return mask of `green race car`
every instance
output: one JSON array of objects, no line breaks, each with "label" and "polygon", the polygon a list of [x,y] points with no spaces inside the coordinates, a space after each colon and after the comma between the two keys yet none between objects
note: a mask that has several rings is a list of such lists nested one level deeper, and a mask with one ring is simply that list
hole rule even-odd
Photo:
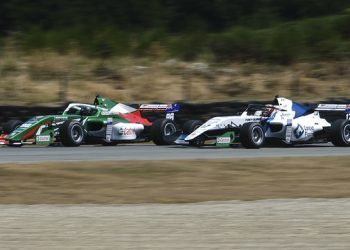
[{"label": "green race car", "polygon": [[[36,116],[23,123],[17,120],[11,120],[6,123],[3,128],[4,132],[4,144],[11,146],[21,146],[25,144],[50,145],[60,143],[65,146],[78,146],[84,143],[89,144],[115,145],[120,142],[133,142],[152,141],[157,145],[165,145],[169,143],[168,138],[177,132],[177,128],[174,119],[174,113],[179,111],[179,104],[143,104],[137,109],[121,103],[117,103],[107,98],[96,96],[94,104],[72,103],[59,115],[54,115]],[[162,119],[157,119],[152,122],[142,116],[141,111],[165,111],[166,117]]]}]

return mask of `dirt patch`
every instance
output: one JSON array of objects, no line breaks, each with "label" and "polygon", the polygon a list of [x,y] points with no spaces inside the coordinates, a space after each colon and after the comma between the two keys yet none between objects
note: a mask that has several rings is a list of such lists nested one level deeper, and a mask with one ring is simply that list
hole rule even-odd
[{"label": "dirt patch", "polygon": [[194,202],[218,200],[253,200],[273,198],[300,198],[304,197],[325,198],[350,198],[350,170],[349,165],[350,157],[327,157],[323,158],[301,158],[245,159],[200,161],[202,160],[180,161],[143,161],[121,162],[94,162],[52,163],[18,165],[6,164],[0,165],[0,204],[67,204],[90,203],[122,204],[131,203],[171,203]]}]

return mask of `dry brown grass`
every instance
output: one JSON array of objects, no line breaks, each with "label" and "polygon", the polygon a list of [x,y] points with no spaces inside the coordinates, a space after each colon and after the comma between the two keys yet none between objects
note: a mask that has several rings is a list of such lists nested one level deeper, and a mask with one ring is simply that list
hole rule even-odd
[{"label": "dry brown grass", "polygon": [[[91,102],[96,93],[124,102],[147,101],[174,101],[179,100],[200,101],[223,100],[270,100],[277,94],[303,101],[310,100],[319,100],[332,97],[349,96],[343,91],[350,88],[350,61],[311,63],[299,63],[289,66],[277,66],[251,63],[222,65],[202,63],[187,63],[175,60],[159,61],[146,58],[112,58],[105,60],[88,58],[78,54],[61,55],[48,51],[44,51],[30,55],[22,55],[10,50],[3,53],[0,58],[0,95],[7,97],[0,100],[0,104],[22,104],[53,103],[63,101],[59,97],[59,90],[61,83],[68,80],[68,100],[86,102]],[[299,93],[292,89],[299,85]]]},{"label": "dry brown grass", "polygon": [[315,197],[324,198],[350,198],[350,172],[349,163],[350,157],[326,157],[322,158],[288,158],[217,160],[205,161],[198,160],[169,162],[171,161],[91,162],[24,164],[17,165],[9,164],[0,165],[0,204],[41,204],[45,203],[56,204],[101,203],[115,204],[136,203],[170,203],[195,202],[217,200],[254,200],[258,199]]}]

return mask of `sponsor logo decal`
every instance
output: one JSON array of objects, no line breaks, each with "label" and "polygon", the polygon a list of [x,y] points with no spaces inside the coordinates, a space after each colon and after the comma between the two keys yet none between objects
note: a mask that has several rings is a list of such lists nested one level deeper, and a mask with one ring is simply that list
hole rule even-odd
[{"label": "sponsor logo decal", "polygon": [[25,123],[20,126],[23,128],[28,128],[35,122],[31,123]]},{"label": "sponsor logo decal", "polygon": [[231,142],[231,138],[229,137],[219,137],[216,139],[216,143],[219,144],[229,144]]},{"label": "sponsor logo decal", "polygon": [[54,119],[56,121],[64,121],[68,119],[68,117],[62,116],[55,116]]},{"label": "sponsor logo decal", "polygon": [[305,136],[308,136],[313,135],[314,131],[314,127],[312,126],[304,126],[305,134]]},{"label": "sponsor logo decal", "polygon": [[142,104],[140,107],[140,109],[145,110],[165,110],[170,108],[173,106],[170,104]]},{"label": "sponsor logo decal", "polygon": [[49,135],[47,136],[37,136],[36,139],[38,142],[49,142],[51,137]]},{"label": "sponsor logo decal", "polygon": [[292,119],[287,119],[286,135],[286,142],[289,143],[291,142],[292,130]]},{"label": "sponsor logo decal", "polygon": [[294,131],[294,134],[297,139],[298,139],[303,135],[304,131],[303,127],[302,127],[299,123],[297,127]]},{"label": "sponsor logo decal", "polygon": [[174,120],[174,113],[167,113],[166,115],[166,119]]},{"label": "sponsor logo decal", "polygon": [[106,133],[106,139],[108,142],[111,141],[112,129],[113,119],[111,118],[107,118],[107,122]]},{"label": "sponsor logo decal", "polygon": [[304,126],[305,131],[312,132],[314,131],[314,127],[312,126]]},{"label": "sponsor logo decal", "polygon": [[251,122],[258,121],[262,120],[259,118],[249,118],[244,120],[247,122]]},{"label": "sponsor logo decal", "polygon": [[135,130],[131,128],[120,128],[118,132],[119,132],[120,135],[128,136],[129,135],[133,135],[135,134]]}]

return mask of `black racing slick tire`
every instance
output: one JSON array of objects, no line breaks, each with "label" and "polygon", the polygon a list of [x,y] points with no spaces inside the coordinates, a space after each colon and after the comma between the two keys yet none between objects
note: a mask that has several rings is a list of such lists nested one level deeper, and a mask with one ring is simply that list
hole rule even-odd
[{"label": "black racing slick tire", "polygon": [[151,129],[151,134],[153,142],[157,145],[168,145],[169,143],[166,139],[167,136],[170,136],[176,133],[177,129],[176,130],[176,125],[173,120],[167,119],[158,119],[153,122]]},{"label": "black racing slick tire", "polygon": [[205,144],[206,138],[203,134],[201,135],[200,135],[193,139],[189,141],[189,145],[194,147],[198,147],[198,148],[203,146]]},{"label": "black racing slick tire", "polygon": [[183,126],[183,133],[187,135],[191,134],[193,131],[200,127],[203,123],[201,121],[197,120],[189,120],[185,122]]},{"label": "black racing slick tire", "polygon": [[3,131],[5,134],[9,134],[17,128],[21,126],[23,123],[22,121],[18,120],[9,120],[9,121],[5,123],[3,127]]},{"label": "black racing slick tire", "polygon": [[240,139],[243,146],[243,147],[251,149],[255,149],[259,148],[264,144],[265,140],[265,136],[264,131],[262,127],[259,123],[246,123],[241,127],[240,134]]},{"label": "black racing slick tire", "polygon": [[336,146],[342,147],[346,147],[350,146],[350,121],[348,120],[342,119],[338,119],[331,124],[330,138],[332,143]]},{"label": "black racing slick tire", "polygon": [[84,129],[81,124],[81,123],[74,121],[66,121],[60,126],[59,130],[59,134],[61,141],[61,143],[65,146],[70,147],[79,146],[83,143],[85,135]]}]

